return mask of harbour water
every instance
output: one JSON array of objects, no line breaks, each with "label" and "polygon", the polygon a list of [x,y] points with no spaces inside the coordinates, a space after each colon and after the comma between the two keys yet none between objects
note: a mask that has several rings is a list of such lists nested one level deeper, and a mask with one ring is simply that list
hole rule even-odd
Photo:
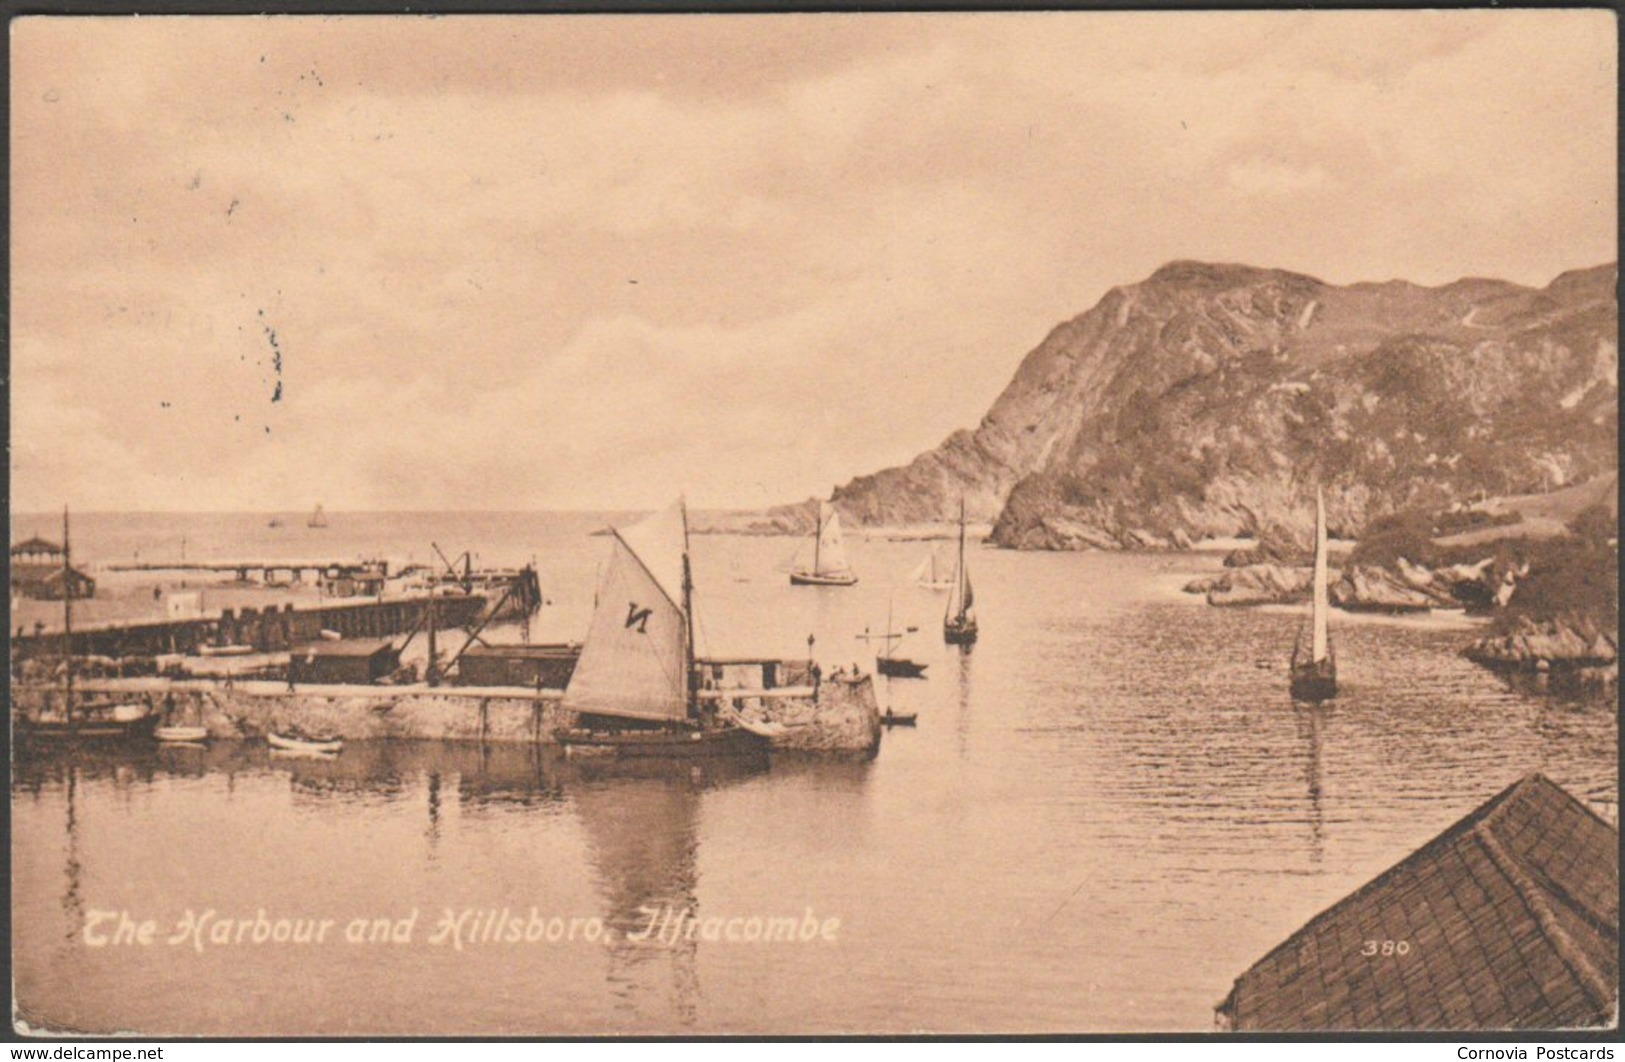
[{"label": "harbour water", "polygon": [[[981,641],[965,653],[941,644],[942,597],[908,582],[928,545],[853,537],[847,546],[861,583],[849,589],[790,588],[785,573],[796,544],[784,538],[696,537],[701,651],[724,656],[812,652],[825,668],[874,664],[863,628],[918,626],[897,651],[929,664],[925,681],[881,681],[881,706],[920,714],[917,728],[890,730],[872,762],[774,759],[769,765],[650,767],[633,776],[522,747],[352,743],[337,760],[282,759],[255,745],[45,756],[16,764],[12,796],[13,952],[18,1013],[36,1028],[167,1035],[428,1035],[1204,1031],[1235,976],[1305,922],[1526,772],[1541,771],[1612,818],[1617,802],[1617,721],[1610,707],[1527,697],[1456,655],[1474,629],[1466,620],[1333,617],[1341,686],[1337,700],[1309,709],[1287,698],[1285,660],[1302,617],[1293,609],[1213,610],[1178,587],[1218,566],[1216,555],[1026,554],[973,550]],[[549,600],[531,631],[539,641],[581,637],[604,544],[592,515],[333,514],[329,529],[266,528],[267,516],[74,515],[74,556],[93,564],[176,556],[183,536],[188,557],[431,556],[430,540],[491,565],[536,561]],[[296,944],[301,921],[313,933],[328,921],[326,937]],[[121,912],[135,942],[118,943]]]}]

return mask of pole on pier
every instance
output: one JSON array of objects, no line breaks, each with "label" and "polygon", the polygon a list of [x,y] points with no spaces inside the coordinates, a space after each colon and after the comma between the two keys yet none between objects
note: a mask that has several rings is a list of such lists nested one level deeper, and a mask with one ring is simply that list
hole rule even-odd
[{"label": "pole on pier", "polygon": [[70,729],[76,729],[73,701],[73,687],[74,667],[72,625],[72,608],[73,590],[68,508],[65,504],[63,518],[63,577],[65,690],[66,694],[65,713]]},{"label": "pole on pier", "polygon": [[437,665],[436,632],[436,597],[432,585],[426,605],[427,639],[428,660],[426,667],[426,683],[432,687],[438,685],[439,677]]}]

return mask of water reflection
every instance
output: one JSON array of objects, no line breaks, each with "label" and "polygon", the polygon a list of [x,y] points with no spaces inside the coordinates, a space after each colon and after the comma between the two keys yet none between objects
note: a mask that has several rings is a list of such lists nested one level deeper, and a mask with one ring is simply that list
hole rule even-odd
[{"label": "water reflection", "polygon": [[465,750],[467,754],[449,763],[457,768],[457,789],[460,806],[471,808],[518,809],[555,805],[561,801],[561,783],[548,771],[548,753],[538,746],[486,744]]},{"label": "water reflection", "polygon": [[605,906],[603,921],[609,930],[607,982],[617,1010],[631,1017],[647,1013],[658,1000],[669,998],[674,1019],[685,1028],[695,1024],[701,996],[696,959],[700,941],[685,930],[704,916],[697,890],[700,804],[705,790],[733,784],[767,768],[765,759],[735,761],[723,759],[694,764],[652,759],[585,764],[563,761],[560,771],[569,803],[585,830],[592,869]]},{"label": "water reflection", "polygon": [[961,646],[953,656],[956,667],[956,705],[955,728],[958,758],[963,760],[968,757],[971,716],[970,706],[973,683],[972,653],[970,646]]},{"label": "water reflection", "polygon": [[431,770],[428,775],[427,784],[427,801],[428,823],[424,834],[428,849],[428,858],[432,861],[435,857],[440,835],[441,785],[441,777],[438,770]]},{"label": "water reflection", "polygon": [[1327,717],[1332,710],[1330,703],[1314,704],[1294,702],[1300,733],[1306,749],[1305,779],[1309,808],[1308,820],[1309,836],[1307,855],[1308,861],[1319,866],[1324,860],[1325,834],[1322,783],[1324,732]]},{"label": "water reflection", "polygon": [[81,897],[81,866],[78,849],[77,806],[77,771],[70,767],[67,772],[65,797],[66,809],[66,859],[65,864],[66,886],[61,906],[66,917],[64,940],[71,944],[84,920],[84,906]]}]

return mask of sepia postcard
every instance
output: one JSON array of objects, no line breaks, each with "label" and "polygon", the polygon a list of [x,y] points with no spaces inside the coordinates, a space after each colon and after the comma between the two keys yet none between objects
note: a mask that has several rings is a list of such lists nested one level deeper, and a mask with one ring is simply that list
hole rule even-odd
[{"label": "sepia postcard", "polygon": [[1617,21],[1608,10],[867,12],[22,17],[10,22],[10,904],[13,1035],[27,1038],[374,1038],[1310,1034],[1531,1032],[1556,1041],[1617,1032],[1619,988]]}]

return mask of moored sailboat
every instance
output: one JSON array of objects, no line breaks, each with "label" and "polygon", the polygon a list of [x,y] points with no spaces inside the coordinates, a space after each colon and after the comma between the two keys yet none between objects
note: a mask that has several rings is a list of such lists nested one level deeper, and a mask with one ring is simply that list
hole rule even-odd
[{"label": "moored sailboat", "polygon": [[59,711],[51,711],[47,694],[45,707],[31,714],[13,709],[13,735],[18,744],[150,740],[160,718],[144,704],[77,703],[75,687],[76,655],[74,651],[73,615],[74,585],[72,574],[68,510],[64,506],[62,562],[63,592],[63,625],[61,670],[64,681]]},{"label": "moored sailboat", "polygon": [[978,626],[974,611],[974,595],[965,559],[965,507],[961,499],[959,527],[958,558],[950,597],[945,614],[944,625],[944,641],[950,644],[970,645],[978,638]]},{"label": "moored sailboat", "polygon": [[720,718],[714,704],[703,707],[699,695],[700,675],[695,658],[691,571],[686,510],[681,502],[623,531],[612,529],[612,554],[599,585],[596,604],[581,654],[564,694],[561,708],[576,715],[580,725],[555,732],[567,755],[598,754],[621,756],[704,756],[762,750],[767,745],[763,736]]},{"label": "moored sailboat", "polygon": [[1315,702],[1335,697],[1337,691],[1336,662],[1329,635],[1328,552],[1323,491],[1317,487],[1314,570],[1312,586],[1311,637],[1307,654],[1303,650],[1301,629],[1294,645],[1290,668],[1290,691],[1293,699]]},{"label": "moored sailboat", "polygon": [[835,586],[852,586],[858,581],[846,557],[838,513],[832,505],[819,501],[818,521],[813,538],[814,553],[811,567],[798,567],[790,573],[790,585]]},{"label": "moored sailboat", "polygon": [[883,645],[876,658],[876,671],[885,676],[895,678],[922,678],[928,665],[895,654],[897,644],[906,634],[918,629],[910,626],[905,632],[895,632],[892,627],[892,610],[889,604],[887,630],[881,635],[870,634],[867,627],[863,634],[856,636],[861,640],[881,641]]},{"label": "moored sailboat", "polygon": [[307,522],[307,527],[317,529],[326,528],[330,525],[321,504],[317,504],[314,511]]}]

